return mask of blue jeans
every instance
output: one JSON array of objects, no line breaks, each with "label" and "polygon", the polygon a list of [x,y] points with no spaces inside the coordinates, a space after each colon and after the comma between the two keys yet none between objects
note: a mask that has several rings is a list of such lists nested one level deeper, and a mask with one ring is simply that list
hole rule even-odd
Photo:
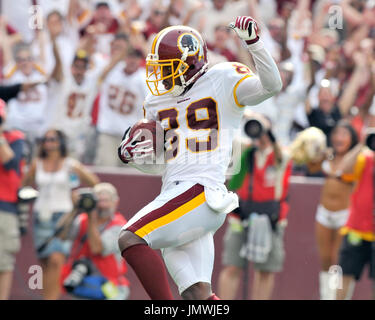
[{"label": "blue jeans", "polygon": [[47,258],[53,253],[56,252],[60,252],[67,256],[69,255],[72,245],[71,241],[64,241],[58,238],[54,238],[47,246],[42,252],[38,253],[37,250],[47,239],[53,235],[56,229],[56,225],[59,220],[64,214],[63,212],[57,212],[53,214],[51,219],[47,221],[40,221],[38,218],[38,213],[34,212],[33,225],[33,231],[34,247],[37,253],[38,259]]}]

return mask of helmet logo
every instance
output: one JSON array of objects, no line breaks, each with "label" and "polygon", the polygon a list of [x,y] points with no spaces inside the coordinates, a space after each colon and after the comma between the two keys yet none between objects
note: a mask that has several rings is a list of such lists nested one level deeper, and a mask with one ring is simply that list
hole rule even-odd
[{"label": "helmet logo", "polygon": [[183,53],[185,52],[185,48],[188,48],[188,56],[192,56],[196,55],[199,50],[200,52],[200,43],[197,38],[193,35],[189,33],[185,33],[180,35],[177,41],[177,43],[179,50]]}]

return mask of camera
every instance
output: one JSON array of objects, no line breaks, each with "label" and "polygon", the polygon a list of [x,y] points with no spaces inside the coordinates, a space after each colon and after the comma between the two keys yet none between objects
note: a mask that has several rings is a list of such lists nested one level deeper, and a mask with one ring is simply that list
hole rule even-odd
[{"label": "camera", "polygon": [[258,119],[252,118],[254,119],[250,119],[245,123],[244,128],[245,133],[251,138],[254,139],[256,139],[262,136],[265,131],[263,124]]},{"label": "camera", "polygon": [[370,131],[369,129],[366,139],[366,143],[367,147],[373,151],[375,151],[375,129],[371,129]]},{"label": "camera", "polygon": [[64,288],[70,293],[73,292],[76,287],[80,285],[83,280],[86,276],[91,274],[93,270],[91,263],[88,259],[84,258],[82,258],[82,259],[75,261],[72,267],[72,269],[70,273],[66,278],[63,283]]},{"label": "camera", "polygon": [[97,197],[94,193],[91,188],[81,188],[79,191],[79,198],[76,206],[79,211],[89,213],[96,208],[97,202]]},{"label": "camera", "polygon": [[267,127],[267,125],[261,117],[252,116],[245,124],[244,127],[245,134],[251,138],[252,139],[259,139],[263,134],[267,134],[273,144],[277,141],[271,129]]}]

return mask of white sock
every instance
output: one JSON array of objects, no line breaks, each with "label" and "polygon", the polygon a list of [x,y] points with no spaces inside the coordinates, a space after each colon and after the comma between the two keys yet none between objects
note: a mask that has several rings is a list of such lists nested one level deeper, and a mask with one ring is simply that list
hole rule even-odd
[{"label": "white sock", "polygon": [[[338,279],[335,279],[338,275],[334,273],[328,273],[328,277],[327,292],[327,300],[336,300],[336,293],[338,281]],[[330,286],[334,285],[333,286],[333,287]]]},{"label": "white sock", "polygon": [[319,274],[319,286],[320,300],[330,300],[329,293],[329,280],[330,274],[326,271],[320,271]]},{"label": "white sock", "polygon": [[351,300],[353,295],[356,282],[353,279],[349,284],[347,292],[345,299],[346,300]]},{"label": "white sock", "polygon": [[337,288],[336,287],[332,287],[330,286],[337,284],[337,280],[333,278],[338,276],[334,273],[330,273],[326,271],[321,271],[319,275],[320,281],[320,299],[323,300],[336,300],[336,292]]}]

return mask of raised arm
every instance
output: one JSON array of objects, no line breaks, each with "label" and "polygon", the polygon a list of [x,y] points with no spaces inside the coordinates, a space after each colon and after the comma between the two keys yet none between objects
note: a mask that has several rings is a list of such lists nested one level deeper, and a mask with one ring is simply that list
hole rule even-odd
[{"label": "raised arm", "polygon": [[58,50],[56,42],[56,37],[53,37],[52,39],[53,53],[55,60],[55,66],[51,74],[51,78],[57,81],[57,82],[61,82],[63,78],[63,70],[61,58],[59,53]]},{"label": "raised arm", "polygon": [[314,34],[318,34],[319,33],[321,29],[323,29],[327,19],[330,16],[328,15],[331,5],[332,7],[332,3],[329,1],[323,1],[318,4],[318,7],[314,16],[313,21],[313,30]]},{"label": "raised arm", "polygon": [[112,57],[110,61],[106,67],[105,67],[100,75],[98,81],[100,85],[106,78],[113,68],[122,60],[126,57],[126,55],[127,49],[124,50],[118,54]]},{"label": "raised arm", "polygon": [[345,155],[339,165],[337,171],[338,172],[342,174],[348,173],[352,173],[357,162],[357,159],[359,155],[363,151],[365,147],[363,142],[360,142],[346,154]]},{"label": "raised arm", "polygon": [[2,51],[3,57],[3,66],[6,66],[13,62],[13,59],[11,51],[12,45],[10,38],[7,33],[7,24],[5,18],[2,16],[0,16],[0,40],[1,38],[0,45],[0,51]]},{"label": "raised arm", "polygon": [[363,23],[363,17],[361,13],[357,11],[354,7],[352,7],[349,0],[344,0],[340,3],[341,9],[342,7],[344,17],[349,24],[353,26],[357,26]]},{"label": "raised arm", "polygon": [[189,24],[192,19],[192,18],[196,13],[205,8],[204,2],[200,1],[198,1],[193,4],[194,5],[189,6],[187,13],[183,19],[182,24],[183,25],[189,25]]},{"label": "raised arm", "polygon": [[240,104],[245,105],[256,105],[279,92],[282,88],[282,82],[278,68],[270,53],[264,48],[263,42],[259,39],[257,23],[250,17],[243,16],[241,17],[237,17],[236,22],[230,25],[241,39],[245,42],[254,62],[256,70],[258,75],[249,77],[243,80],[237,87],[234,92]]},{"label": "raised arm", "polygon": [[71,24],[76,23],[77,21],[77,14],[81,12],[81,8],[80,4],[78,0],[70,0],[69,3],[68,11],[67,16],[67,21]]},{"label": "raised arm", "polygon": [[342,115],[345,116],[349,113],[350,109],[353,105],[357,96],[358,91],[364,74],[366,74],[367,64],[365,57],[362,53],[356,52],[353,57],[355,61],[355,68],[347,86],[343,91],[343,93],[338,103],[339,108]]},{"label": "raised arm", "polygon": [[242,81],[236,89],[235,93],[240,104],[245,105],[256,105],[278,93],[282,87],[282,81],[276,64],[268,51],[264,47],[261,40],[255,44],[247,46],[254,61],[258,76],[249,77]]},{"label": "raised arm", "polygon": [[237,34],[247,45],[248,50],[252,57],[258,75],[249,77],[240,82],[234,92],[240,104],[245,105],[256,105],[279,92],[282,87],[282,83],[279,71],[275,62],[268,51],[264,47],[263,42],[259,39],[258,32],[258,28],[256,22],[250,17],[243,16],[245,17],[237,17],[236,22],[231,24],[231,26]]},{"label": "raised arm", "polygon": [[[371,89],[367,96],[363,105],[360,109],[360,113],[362,116],[362,118],[368,117],[369,119],[368,127],[374,127],[374,119],[375,113],[374,115],[375,101],[375,60],[372,60],[370,64],[371,72],[370,79]],[[361,114],[361,112],[362,108],[363,110]]]}]

